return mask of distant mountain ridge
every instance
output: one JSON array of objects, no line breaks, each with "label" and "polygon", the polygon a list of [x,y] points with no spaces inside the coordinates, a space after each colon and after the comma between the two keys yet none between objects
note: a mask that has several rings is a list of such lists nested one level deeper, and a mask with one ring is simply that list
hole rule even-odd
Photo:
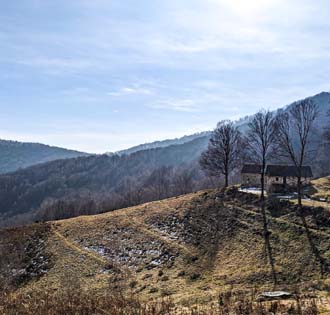
[{"label": "distant mountain ridge", "polygon": [[[174,139],[169,139],[160,141],[156,141],[139,145],[112,153],[105,153],[108,154],[116,154],[121,155],[134,153],[143,150],[166,147],[172,145],[178,145],[183,144],[189,142],[198,138],[208,138],[212,135],[212,131],[207,131],[203,132],[197,133],[191,135],[187,135],[183,137]],[[318,127],[324,128],[328,122],[328,118],[326,114],[328,110],[330,110],[330,92],[322,92],[308,98],[312,99],[317,105],[319,109]],[[233,123],[244,133],[247,127],[249,122],[255,115],[249,115],[244,117],[243,117],[236,121]],[[297,101],[283,107],[273,111],[275,115],[279,111],[287,111],[299,101]]]},{"label": "distant mountain ridge", "polygon": [[19,169],[42,163],[49,162],[55,160],[62,159],[73,158],[81,156],[86,156],[90,155],[87,153],[71,150],[53,146],[46,145],[38,143],[33,143],[4,140],[0,139],[0,173],[6,173],[13,172]]},{"label": "distant mountain ridge", "polygon": [[[59,159],[65,159],[91,155],[87,153],[38,143],[27,143],[0,139],[0,173],[6,173],[15,171],[19,169],[42,163],[53,161]],[[130,154],[145,150],[168,147],[172,145],[182,145],[196,139],[204,139],[206,142],[210,137],[213,131],[206,131],[204,132],[196,133],[191,135],[187,135],[180,138],[173,139],[169,139],[142,144],[115,152],[106,152],[105,154],[110,156],[115,154],[118,155],[130,155]],[[319,107],[319,116],[317,120],[317,128],[320,133],[328,122],[327,112],[330,108],[330,92],[322,92],[310,97]],[[244,133],[248,125],[248,123],[254,115],[246,116],[234,122],[235,125]],[[285,106],[274,111],[274,113],[281,111],[288,111],[296,102]]]},{"label": "distant mountain ridge", "polygon": [[191,135],[187,135],[182,137],[173,139],[169,139],[142,144],[126,149],[118,151],[114,153],[105,153],[110,155],[115,154],[121,155],[125,154],[128,155],[139,151],[158,148],[162,148],[167,147],[173,145],[180,145],[194,140],[203,137],[210,137],[210,136],[212,132],[210,131],[206,131],[204,132],[196,133]]}]

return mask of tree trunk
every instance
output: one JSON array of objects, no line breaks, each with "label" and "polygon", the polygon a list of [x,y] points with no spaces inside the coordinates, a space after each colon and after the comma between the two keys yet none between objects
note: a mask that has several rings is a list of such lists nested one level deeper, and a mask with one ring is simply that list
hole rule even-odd
[{"label": "tree trunk", "polygon": [[229,184],[229,166],[228,157],[226,157],[226,160],[224,164],[224,168],[225,182],[225,188],[227,188]]},{"label": "tree trunk", "polygon": [[261,173],[261,198],[262,202],[264,200],[264,196],[265,182],[265,163],[263,163]]},{"label": "tree trunk", "polygon": [[302,212],[302,195],[301,191],[302,187],[301,176],[298,176],[297,182],[297,186],[298,202],[298,209],[300,215]]},{"label": "tree trunk", "polygon": [[227,172],[225,175],[225,188],[227,188],[229,184],[229,182],[228,177],[229,177]]}]

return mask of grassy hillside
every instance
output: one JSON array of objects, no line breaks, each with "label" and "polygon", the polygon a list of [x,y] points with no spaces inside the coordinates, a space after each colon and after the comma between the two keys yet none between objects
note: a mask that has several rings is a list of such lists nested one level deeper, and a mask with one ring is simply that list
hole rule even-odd
[{"label": "grassy hillside", "polygon": [[[145,300],[167,296],[184,305],[207,302],[215,298],[219,292],[230,289],[239,290],[251,288],[271,288],[271,274],[267,264],[261,230],[262,224],[256,197],[230,189],[226,193],[218,191],[205,191],[94,216],[82,217],[12,230],[2,230],[0,240],[0,249],[12,253],[13,259],[9,258],[0,264],[1,273],[8,285],[18,284],[21,291],[50,289],[57,290],[71,283],[90,291],[99,292],[106,290],[136,293]],[[278,289],[293,288],[297,283],[301,287],[314,287],[320,278],[320,265],[311,248],[299,218],[295,214],[293,205],[273,205],[270,209],[271,218],[270,222],[271,236],[279,281]],[[329,213],[320,209],[308,209],[306,211],[311,237],[326,265],[322,284],[326,285],[329,274],[327,265],[330,260],[330,226]]]},{"label": "grassy hillside", "polygon": [[330,177],[324,177],[312,181],[313,187],[315,190],[313,194],[313,197],[321,199],[329,200],[330,202]]}]

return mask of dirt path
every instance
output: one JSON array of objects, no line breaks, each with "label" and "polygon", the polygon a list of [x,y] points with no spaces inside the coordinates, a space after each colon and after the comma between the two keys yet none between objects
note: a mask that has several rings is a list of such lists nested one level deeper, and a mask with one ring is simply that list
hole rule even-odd
[{"label": "dirt path", "polygon": [[80,255],[87,256],[87,257],[92,259],[97,262],[103,266],[109,262],[106,258],[102,257],[102,256],[82,248],[77,245],[69,240],[63,235],[62,235],[54,225],[52,225],[52,230],[53,232],[64,245]]}]

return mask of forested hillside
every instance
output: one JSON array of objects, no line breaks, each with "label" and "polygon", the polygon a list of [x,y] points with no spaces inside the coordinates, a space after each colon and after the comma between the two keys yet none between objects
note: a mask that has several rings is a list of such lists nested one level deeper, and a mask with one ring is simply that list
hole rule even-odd
[{"label": "forested hillside", "polygon": [[6,173],[15,171],[21,168],[25,168],[37,164],[47,162],[59,159],[72,158],[80,156],[87,156],[88,154],[81,152],[46,145],[35,143],[25,143],[13,141],[0,140],[0,173]]},{"label": "forested hillside", "polygon": [[55,219],[69,217],[81,214],[88,214],[120,208],[148,201],[186,193],[208,185],[205,176],[199,169],[197,162],[200,154],[207,146],[207,140],[203,137],[182,145],[176,145],[167,147],[136,152],[130,155],[96,156],[82,157],[65,160],[58,160],[0,176],[0,211],[2,218],[1,222],[2,226],[29,222],[36,219]]},{"label": "forested hillside", "polygon": [[195,139],[204,137],[205,138],[209,138],[212,132],[209,131],[198,133],[191,135],[186,136],[179,138],[160,141],[156,141],[151,143],[147,143],[132,147],[128,149],[116,152],[116,154],[122,155],[123,154],[129,154],[137,152],[143,150],[166,147],[171,145],[175,145],[182,144],[195,140]]}]

